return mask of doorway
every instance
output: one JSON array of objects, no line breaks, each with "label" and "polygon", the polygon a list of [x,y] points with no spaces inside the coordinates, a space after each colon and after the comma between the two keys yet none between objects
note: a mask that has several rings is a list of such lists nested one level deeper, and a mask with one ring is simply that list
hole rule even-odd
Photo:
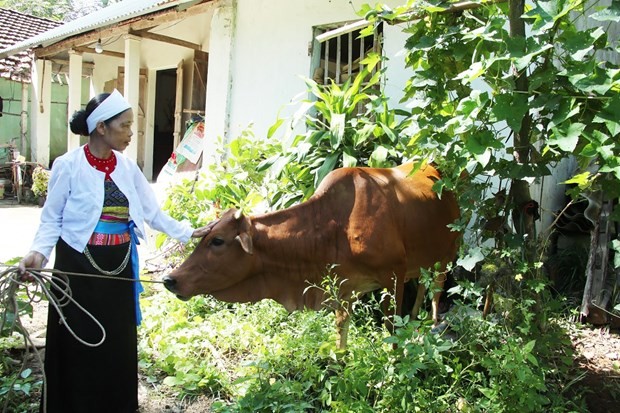
[{"label": "doorway", "polygon": [[157,71],[156,77],[154,125],[153,160],[153,181],[156,181],[158,176],[162,169],[166,164],[174,149],[174,122],[176,91],[177,73],[177,68]]}]

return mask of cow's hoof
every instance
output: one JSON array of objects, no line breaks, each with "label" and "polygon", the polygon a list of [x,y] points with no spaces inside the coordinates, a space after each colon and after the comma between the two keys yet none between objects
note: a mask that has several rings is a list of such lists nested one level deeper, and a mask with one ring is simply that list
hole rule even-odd
[{"label": "cow's hoof", "polygon": [[448,325],[445,321],[442,321],[441,323],[434,325],[431,329],[431,333],[434,334],[441,334],[447,329]]}]

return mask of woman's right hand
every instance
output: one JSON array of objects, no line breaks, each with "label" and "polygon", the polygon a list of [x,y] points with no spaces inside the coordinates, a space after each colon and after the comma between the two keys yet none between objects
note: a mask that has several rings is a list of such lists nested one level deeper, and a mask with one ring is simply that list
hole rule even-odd
[{"label": "woman's right hand", "polygon": [[220,221],[219,219],[215,219],[215,220],[202,227],[198,228],[193,231],[192,238],[201,238],[209,234],[215,225]]},{"label": "woman's right hand", "polygon": [[31,251],[22,258],[18,264],[18,270],[20,274],[20,278],[25,281],[33,281],[34,279],[31,274],[27,273],[26,268],[41,268],[45,265],[46,257],[42,254],[36,251]]}]

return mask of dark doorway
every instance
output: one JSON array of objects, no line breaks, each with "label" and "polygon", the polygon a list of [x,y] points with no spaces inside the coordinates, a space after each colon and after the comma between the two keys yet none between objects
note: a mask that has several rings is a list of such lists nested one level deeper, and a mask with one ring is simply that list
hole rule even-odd
[{"label": "dark doorway", "polygon": [[161,70],[157,72],[156,79],[154,130],[153,159],[153,179],[155,182],[162,169],[166,164],[173,151],[174,135],[174,117],[176,93],[176,83],[177,79],[176,69]]}]

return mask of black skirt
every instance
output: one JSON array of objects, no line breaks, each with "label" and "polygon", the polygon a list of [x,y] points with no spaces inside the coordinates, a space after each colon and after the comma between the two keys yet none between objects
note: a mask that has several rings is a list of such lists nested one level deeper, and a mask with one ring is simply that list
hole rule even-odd
[{"label": "black skirt", "polygon": [[[60,321],[59,315],[50,303],[49,307],[44,367],[47,386],[41,401],[41,412],[43,412],[43,402],[47,399],[47,413],[135,413],[138,407],[137,336],[133,287],[133,282],[89,277],[69,276],[69,283],[73,298],[99,321],[105,330],[105,341],[97,347],[90,347],[78,341]],[[81,339],[91,343],[97,343],[103,338],[102,331],[90,317],[71,303],[62,308],[68,325]],[[100,274],[91,264],[83,253],[76,251],[61,239],[56,246],[55,269],[77,273]],[[122,263],[128,249],[128,244],[113,246],[88,246],[91,256],[99,267],[106,271],[114,270]],[[117,277],[132,279],[131,257],[126,267]]]}]

